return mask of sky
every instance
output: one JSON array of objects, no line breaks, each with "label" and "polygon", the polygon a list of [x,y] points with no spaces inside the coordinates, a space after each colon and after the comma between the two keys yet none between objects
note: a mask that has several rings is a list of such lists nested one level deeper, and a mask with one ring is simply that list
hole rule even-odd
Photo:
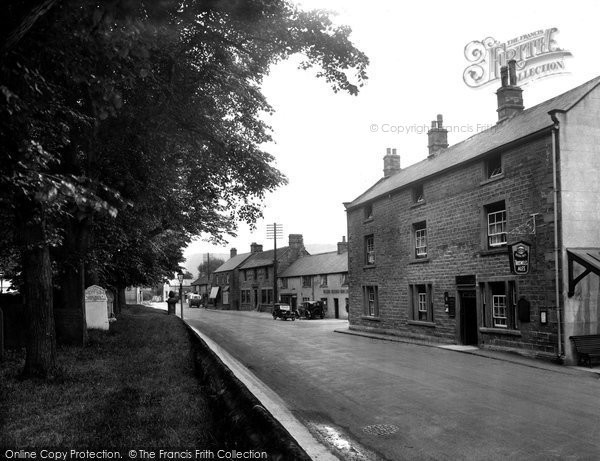
[{"label": "sky", "polygon": [[390,0],[304,0],[297,3],[306,10],[315,8],[332,10],[335,23],[348,25],[352,30],[351,41],[370,58],[367,84],[357,97],[333,92],[323,80],[315,77],[315,71],[297,69],[298,60],[292,59],[275,66],[263,84],[263,91],[276,113],[267,119],[273,129],[274,143],[264,147],[276,158],[275,166],[287,176],[289,183],[268,196],[265,202],[264,219],[257,222],[254,233],[244,224],[240,225],[237,237],[227,237],[228,245],[219,248],[200,239],[193,242],[183,253],[187,256],[198,253],[228,253],[233,246],[240,253],[249,252],[251,242],[262,243],[267,250],[274,243],[266,238],[266,224],[275,222],[283,226],[284,239],[278,241],[278,246],[286,246],[288,234],[303,234],[305,245],[335,245],[347,232],[344,202],[351,202],[383,176],[383,158],[387,148],[397,148],[402,169],[427,157],[427,128],[439,113],[443,115],[445,125],[449,127],[448,142],[453,145],[494,124],[497,120],[495,92],[500,85],[499,80],[478,88],[468,87],[463,78],[464,69],[471,64],[465,56],[466,44],[490,37],[502,43],[540,30],[557,29],[553,36],[556,46],[573,54],[565,59],[561,73],[530,81],[522,85],[525,108],[531,107],[600,75],[600,61],[594,32],[600,12],[600,2],[587,1],[469,2],[428,1],[407,3]]}]

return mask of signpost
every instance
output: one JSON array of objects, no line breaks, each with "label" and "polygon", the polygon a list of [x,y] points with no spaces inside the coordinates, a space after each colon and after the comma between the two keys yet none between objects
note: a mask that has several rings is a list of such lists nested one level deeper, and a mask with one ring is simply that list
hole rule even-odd
[{"label": "signpost", "polygon": [[180,316],[183,321],[183,300],[182,283],[183,285],[184,274],[180,272],[178,275],[178,279],[180,284],[179,292],[180,302]]},{"label": "signpost", "polygon": [[508,245],[510,265],[512,273],[519,275],[526,275],[529,273],[530,265],[530,261],[531,245],[523,241],[521,241]]}]

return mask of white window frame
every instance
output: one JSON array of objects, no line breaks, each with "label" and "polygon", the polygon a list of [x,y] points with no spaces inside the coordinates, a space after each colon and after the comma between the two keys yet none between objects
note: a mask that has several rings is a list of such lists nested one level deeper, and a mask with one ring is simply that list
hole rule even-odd
[{"label": "white window frame", "polygon": [[507,305],[507,295],[506,294],[502,295],[492,295],[492,312],[493,326],[497,328],[508,328]]},{"label": "white window frame", "polygon": [[371,286],[367,288],[367,304],[368,308],[367,313],[369,316],[374,317],[376,313],[376,303],[377,305],[376,292],[375,287]]},{"label": "white window frame", "polygon": [[378,318],[379,316],[378,286],[374,285],[362,285],[363,299],[363,316],[368,317]]},{"label": "white window frame", "polygon": [[321,274],[320,277],[320,286],[323,287],[327,287],[328,285],[328,278],[327,274]]},{"label": "white window frame", "polygon": [[302,286],[305,287],[312,287],[312,276],[302,276]]},{"label": "white window frame", "polygon": [[487,158],[485,163],[487,179],[491,179],[502,175],[503,171],[502,160],[502,155],[498,154]]},{"label": "white window frame", "polygon": [[[487,230],[488,246],[492,248],[498,248],[496,247],[506,246],[507,242],[507,235],[506,228],[507,226],[506,209],[487,213]],[[500,215],[500,219],[496,218]]]},{"label": "white window frame", "polygon": [[365,237],[365,263],[368,265],[374,265],[375,263],[375,244],[374,235],[370,235]]},{"label": "white window frame", "polygon": [[[415,258],[427,258],[427,229],[425,224],[423,224],[422,227],[415,227]],[[420,224],[417,226],[421,226]]]},{"label": "white window frame", "polygon": [[418,292],[418,312],[421,313],[425,313],[426,316],[428,311],[427,300],[427,293],[425,292]]}]

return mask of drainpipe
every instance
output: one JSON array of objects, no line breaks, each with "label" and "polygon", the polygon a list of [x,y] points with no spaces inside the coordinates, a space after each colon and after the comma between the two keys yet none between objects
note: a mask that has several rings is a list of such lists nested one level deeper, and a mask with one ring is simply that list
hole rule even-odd
[{"label": "drainpipe", "polygon": [[562,328],[561,305],[560,289],[559,284],[560,279],[559,266],[559,242],[558,233],[559,229],[558,222],[558,199],[559,197],[557,179],[557,152],[558,148],[557,139],[559,132],[559,121],[554,113],[549,113],[554,123],[552,130],[552,156],[553,178],[554,215],[554,244],[555,266],[555,291],[557,315],[558,337],[558,359],[562,361],[564,357],[562,338]]}]

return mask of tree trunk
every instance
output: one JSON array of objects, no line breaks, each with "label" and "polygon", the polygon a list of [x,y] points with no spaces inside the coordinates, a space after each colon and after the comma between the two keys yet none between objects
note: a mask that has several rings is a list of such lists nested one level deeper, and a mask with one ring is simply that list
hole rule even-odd
[{"label": "tree trunk", "polygon": [[85,219],[83,223],[76,217],[66,219],[64,228],[65,232],[63,244],[58,254],[61,268],[59,297],[56,301],[55,309],[57,338],[60,343],[83,345],[87,342],[87,328],[85,314],[84,257],[86,247],[84,243],[85,227]]},{"label": "tree trunk", "polygon": [[[27,377],[37,377],[46,378],[52,376],[56,370],[56,347],[55,328],[53,310],[53,292],[52,275],[49,248],[45,240],[46,235],[46,221],[41,207],[27,203],[24,207],[36,208],[20,223],[21,237],[23,241],[23,289],[24,299],[29,321],[29,331],[26,350],[26,360],[23,375]],[[33,215],[37,219],[32,219]]]},{"label": "tree trunk", "polygon": [[125,299],[125,287],[119,286],[117,289],[119,293],[119,312],[120,312],[124,309],[125,309],[126,304]]}]

